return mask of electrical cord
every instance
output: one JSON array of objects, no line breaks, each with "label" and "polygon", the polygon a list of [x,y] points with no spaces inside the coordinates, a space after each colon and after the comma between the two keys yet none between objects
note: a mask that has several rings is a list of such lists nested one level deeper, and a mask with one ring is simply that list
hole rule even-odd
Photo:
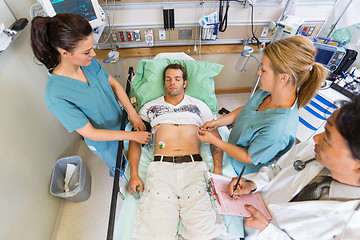
[{"label": "electrical cord", "polygon": [[342,233],[340,239],[341,240],[343,239],[346,231],[346,228],[348,224],[352,218],[356,211],[358,211],[360,208],[360,200],[359,203],[354,210],[346,222],[343,228]]},{"label": "electrical cord", "polygon": [[[106,15],[108,24],[108,26],[110,29],[110,31],[106,38],[105,38],[103,42],[100,43],[100,42],[95,43],[96,46],[100,46],[99,45],[107,43],[113,33],[114,21],[115,18],[114,11],[112,11],[112,24],[110,20],[109,11],[108,0],[105,0],[106,11]],[[114,5],[115,4],[115,0],[113,0]]]},{"label": "electrical cord", "polygon": [[[230,0],[220,0],[219,11],[219,31],[221,32],[225,32],[226,28],[227,30],[227,25],[228,11],[230,4]],[[224,2],[226,2],[226,4],[225,15],[224,13]]]},{"label": "electrical cord", "polygon": [[[156,136],[158,133],[161,127],[168,123],[161,123],[160,126],[156,127],[157,128],[152,130],[154,131],[151,133],[153,141],[156,142]],[[159,146],[161,149],[165,147],[165,142],[161,141],[157,142],[159,143],[149,143],[145,145],[151,147]],[[190,136],[195,135],[198,133],[196,132],[194,133],[192,133],[184,135],[180,137],[172,138],[166,141],[166,143],[186,137]]]},{"label": "electrical cord", "polygon": [[251,29],[253,37],[252,36],[251,41],[253,44],[255,40],[256,44],[256,45],[259,49],[260,48],[259,44],[260,45],[262,44],[260,40],[259,42],[259,39],[255,36],[254,31],[254,7],[252,3],[250,3],[251,9],[252,9],[251,12]]}]

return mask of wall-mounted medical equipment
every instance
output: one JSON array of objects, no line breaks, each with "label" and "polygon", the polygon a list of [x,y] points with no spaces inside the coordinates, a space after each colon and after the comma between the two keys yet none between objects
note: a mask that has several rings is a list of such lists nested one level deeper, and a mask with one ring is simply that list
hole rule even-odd
[{"label": "wall-mounted medical equipment", "polygon": [[201,28],[201,40],[204,41],[214,40],[218,39],[219,22],[217,22],[217,13],[215,12],[212,13],[199,19],[198,23],[200,24]]},{"label": "wall-mounted medical equipment", "polygon": [[174,30],[175,26],[175,25],[174,8],[164,8],[163,11],[164,28],[166,30]]},{"label": "wall-mounted medical equipment", "polygon": [[97,0],[38,0],[41,4],[43,8],[47,15],[51,17],[59,13],[73,13],[81,16],[87,19],[92,27],[93,29],[94,39],[97,43],[105,27],[106,23],[105,18],[105,14],[103,10],[99,4]]},{"label": "wall-mounted medical equipment", "polygon": [[145,31],[145,40],[148,46],[152,47],[154,45],[154,41],[153,30],[149,29]]},{"label": "wall-mounted medical equipment", "polygon": [[[246,71],[246,66],[248,62],[251,57],[255,59],[258,64],[257,72],[259,68],[260,70],[261,64],[257,58],[253,55],[251,54],[255,51],[254,50],[252,47],[248,46],[250,39],[245,39],[243,43],[244,47],[244,50],[242,51],[238,61],[235,67],[235,69],[241,72]],[[255,92],[257,87],[260,80],[260,75],[259,75],[256,73],[253,86],[251,91],[250,98],[253,96]],[[259,54],[262,55],[263,45],[259,48]]]},{"label": "wall-mounted medical equipment", "polygon": [[270,42],[273,42],[280,39],[296,35],[299,29],[304,22],[305,21],[301,19],[294,16],[288,15],[285,19],[276,23],[276,27],[274,30],[272,35],[270,39]]},{"label": "wall-mounted medical equipment", "polygon": [[241,72],[245,71],[245,68],[247,63],[252,55],[251,55],[254,51],[254,49],[252,47],[248,46],[244,46],[244,50],[245,51],[241,52],[241,55],[235,67],[235,69]]},{"label": "wall-mounted medical equipment", "polygon": [[[315,40],[314,45],[317,50],[317,53],[315,59],[316,62],[320,63],[327,68],[332,72],[334,72],[338,67],[344,58],[346,53],[346,49],[345,48],[340,46],[340,43],[335,40],[333,40],[325,38],[319,38],[321,37],[313,39]],[[331,42],[337,43],[337,46],[327,44]],[[319,39],[324,40],[324,42],[318,42]]]},{"label": "wall-mounted medical equipment", "polygon": [[354,67],[348,72],[345,72],[344,71],[342,75],[335,75],[337,76],[333,79],[333,83],[329,86],[332,88],[336,90],[342,94],[348,97],[352,97],[352,95],[359,95],[360,93],[360,71]]}]

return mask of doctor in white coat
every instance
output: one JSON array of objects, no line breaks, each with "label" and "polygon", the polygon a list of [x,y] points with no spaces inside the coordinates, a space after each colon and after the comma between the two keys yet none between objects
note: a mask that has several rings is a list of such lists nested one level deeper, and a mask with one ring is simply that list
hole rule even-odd
[{"label": "doctor in white coat", "polygon": [[[229,191],[230,195],[234,193],[234,198],[240,198],[242,194],[253,192],[260,192],[273,218],[269,221],[255,208],[251,206],[246,207],[252,214],[250,218],[245,218],[244,223],[247,228],[247,235],[244,239],[274,239],[278,240],[289,239],[303,240],[336,239],[360,239],[360,181],[360,96],[357,96],[337,110],[328,120],[325,127],[325,132],[314,136],[314,140],[295,145],[290,151],[277,161],[275,166],[264,167],[257,173],[245,175],[241,180],[238,188],[233,191],[237,178],[233,179],[229,185]],[[291,201],[297,194],[318,175],[327,175],[333,178],[330,185],[322,194],[319,200],[313,200]],[[293,167],[296,160],[308,161],[303,170],[299,171],[299,167]]]}]

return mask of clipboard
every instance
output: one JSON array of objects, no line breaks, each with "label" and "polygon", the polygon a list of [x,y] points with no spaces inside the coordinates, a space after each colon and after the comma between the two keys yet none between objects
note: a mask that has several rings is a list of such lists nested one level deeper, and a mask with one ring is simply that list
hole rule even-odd
[{"label": "clipboard", "polygon": [[261,193],[253,193],[242,195],[240,199],[232,199],[228,191],[228,185],[232,178],[225,176],[212,173],[208,172],[208,176],[212,183],[213,191],[216,195],[217,199],[216,203],[218,210],[220,214],[240,216],[247,217],[251,216],[250,212],[246,209],[244,205],[252,205],[262,213],[268,220],[272,219],[271,215],[260,194]]}]

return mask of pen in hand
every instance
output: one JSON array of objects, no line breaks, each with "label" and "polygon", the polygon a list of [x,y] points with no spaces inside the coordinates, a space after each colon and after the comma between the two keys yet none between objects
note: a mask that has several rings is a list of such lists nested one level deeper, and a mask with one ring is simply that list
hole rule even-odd
[{"label": "pen in hand", "polygon": [[241,178],[244,172],[245,168],[245,166],[243,166],[243,168],[238,178],[233,190],[233,195],[232,193],[231,198],[233,198],[235,191],[239,184]]}]

